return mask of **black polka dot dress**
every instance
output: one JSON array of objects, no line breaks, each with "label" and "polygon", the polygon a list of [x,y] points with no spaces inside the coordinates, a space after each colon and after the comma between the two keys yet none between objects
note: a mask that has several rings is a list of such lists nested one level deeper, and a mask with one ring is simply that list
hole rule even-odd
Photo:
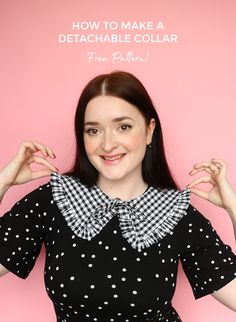
[{"label": "black polka dot dress", "polygon": [[126,202],[108,197],[96,186],[90,189],[82,185],[77,179],[53,173],[50,182],[33,191],[16,203],[13,208],[0,219],[0,263],[19,277],[26,278],[32,269],[44,242],[46,249],[45,278],[46,290],[53,303],[58,322],[96,321],[103,322],[128,322],[155,321],[176,322],[181,320],[171,303],[175,291],[178,262],[181,261],[196,299],[218,290],[236,277],[236,258],[229,247],[223,243],[207,219],[189,204],[189,190],[180,191],[159,191],[151,187],[142,195],[135,199]]}]

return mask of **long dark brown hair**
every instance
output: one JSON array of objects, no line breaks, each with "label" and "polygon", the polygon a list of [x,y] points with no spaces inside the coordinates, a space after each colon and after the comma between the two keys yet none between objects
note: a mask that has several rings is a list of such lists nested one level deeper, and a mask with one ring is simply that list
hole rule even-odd
[{"label": "long dark brown hair", "polygon": [[117,97],[123,99],[137,108],[145,118],[147,125],[149,124],[151,119],[154,118],[156,122],[156,126],[153,133],[151,147],[147,147],[145,156],[142,162],[142,174],[143,178],[146,183],[159,189],[165,188],[169,189],[173,188],[178,190],[178,186],[174,179],[168,166],[165,154],[162,131],[160,121],[151,99],[142,83],[133,75],[127,72],[121,71],[115,71],[108,74],[103,74],[96,77],[89,82],[85,87],[79,99],[77,107],[74,121],[76,141],[76,151],[74,163],[72,169],[65,174],[81,179],[81,182],[89,186],[96,184],[98,177],[98,172],[90,162],[86,154],[84,143],[84,121],[86,106],[90,100],[97,96],[106,95]]}]

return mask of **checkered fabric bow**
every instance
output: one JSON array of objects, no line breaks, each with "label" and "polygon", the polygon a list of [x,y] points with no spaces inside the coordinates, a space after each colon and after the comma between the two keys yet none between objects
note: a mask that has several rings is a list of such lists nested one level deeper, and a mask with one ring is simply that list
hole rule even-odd
[{"label": "checkered fabric bow", "polygon": [[190,200],[190,190],[186,189],[182,191],[171,189],[158,190],[153,187],[149,187],[143,195],[129,201],[123,201],[117,198],[111,198],[103,193],[96,185],[90,188],[82,184],[79,179],[53,172],[51,176],[51,182],[53,198],[62,214],[65,218],[68,225],[76,235],[84,239],[90,240],[99,233],[106,224],[116,215],[118,216],[120,228],[123,236],[132,247],[140,251],[144,248],[148,247],[155,243],[170,233],[180,220],[186,213]]}]

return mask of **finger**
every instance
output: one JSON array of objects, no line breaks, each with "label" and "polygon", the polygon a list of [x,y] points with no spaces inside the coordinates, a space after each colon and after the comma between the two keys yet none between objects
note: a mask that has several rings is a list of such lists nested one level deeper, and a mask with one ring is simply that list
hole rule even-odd
[{"label": "finger", "polygon": [[220,170],[222,169],[222,165],[218,164],[220,163],[214,162],[213,162],[216,167]]},{"label": "finger", "polygon": [[213,165],[209,166],[211,167],[203,166],[202,166],[197,169],[192,169],[189,173],[189,175],[193,175],[197,174],[197,173],[202,171],[206,172],[212,176],[213,175],[215,175],[219,173],[220,169],[217,167]]},{"label": "finger", "polygon": [[201,176],[203,177],[200,177],[196,179],[186,186],[190,188],[202,183],[212,183],[210,184],[214,185],[214,182],[211,177],[205,176]]},{"label": "finger", "polygon": [[[31,143],[33,142],[22,142],[16,155],[16,158],[19,158],[23,160],[25,159],[26,155],[28,149],[32,151],[33,152],[37,152],[37,148]],[[30,156],[29,154],[28,156]]]},{"label": "finger", "polygon": [[45,145],[38,142],[34,142],[24,141],[21,145],[18,152],[18,156],[23,157],[25,157],[25,153],[26,153],[28,148],[29,150],[30,148],[31,152],[36,152],[40,151],[43,155],[47,157],[48,156],[52,158],[54,158],[56,157],[52,149],[49,147]]},{"label": "finger", "polygon": [[202,191],[198,189],[194,188],[190,188],[190,191],[200,197],[205,198],[203,199],[208,199],[208,192]]},{"label": "finger", "polygon": [[50,174],[53,172],[48,169],[43,169],[41,170],[40,170],[32,172],[32,180],[33,180],[44,177],[52,175]]},{"label": "finger", "polygon": [[208,168],[206,167],[210,168],[215,166],[213,163],[208,161],[209,162],[200,162],[196,164],[193,165],[193,168],[195,169],[204,168]]},{"label": "finger", "polygon": [[214,163],[219,165],[220,169],[219,171],[220,171],[221,178],[224,177],[228,176],[227,175],[227,171],[228,167],[227,163],[220,159],[213,159],[213,161]]},{"label": "finger", "polygon": [[44,157],[33,155],[35,156],[33,156],[29,159],[27,163],[30,164],[34,163],[46,166],[46,167],[52,171],[58,171],[58,169],[51,163],[46,159]]},{"label": "finger", "polygon": [[207,168],[202,168],[204,169],[192,169],[189,173],[190,175],[194,175],[202,171],[204,171],[211,175],[212,175],[212,171],[211,170]]},{"label": "finger", "polygon": [[54,154],[52,149],[46,145],[44,144],[38,143],[40,142],[32,142],[33,144],[37,149],[41,151],[44,156],[48,156],[52,158],[55,158],[55,154]]},{"label": "finger", "polygon": [[212,159],[212,161],[213,163],[218,165],[222,167],[227,167],[227,163],[220,159]]}]

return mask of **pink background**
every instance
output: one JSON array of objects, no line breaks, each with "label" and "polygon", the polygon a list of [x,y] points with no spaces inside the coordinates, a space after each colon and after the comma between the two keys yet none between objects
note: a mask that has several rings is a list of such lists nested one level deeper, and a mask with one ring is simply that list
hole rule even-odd
[{"label": "pink background", "polygon": [[[229,179],[236,189],[235,117],[236,93],[235,89],[236,73],[236,4],[234,0],[177,0],[121,1],[43,0],[39,1],[25,0],[1,0],[0,7],[1,64],[0,131],[0,167],[4,166],[13,156],[22,140],[36,140],[47,144],[53,148],[57,157],[55,164],[62,172],[69,169],[74,152],[73,119],[77,100],[84,85],[97,74],[119,69],[131,72],[138,76],[148,90],[156,106],[162,121],[168,159],[174,174],[183,189],[191,179],[188,173],[194,163],[214,157],[218,157],[227,161],[229,166]],[[165,28],[164,33],[174,33],[178,35],[178,44],[58,44],[58,33],[80,33],[72,30],[72,21],[140,21],[162,21]],[[0,322],[49,322],[56,321],[52,305],[44,289],[43,274],[44,250],[40,256],[34,269],[27,280],[21,280],[9,273],[0,280]],[[218,303],[210,296],[195,301],[188,283],[180,266],[177,288],[173,304],[185,322],[200,322],[235,321],[235,313]],[[192,203],[209,218],[223,240],[236,250],[231,223],[225,211],[193,196]],[[109,61],[105,63],[94,62],[89,64],[86,56],[88,51],[96,51],[99,55],[109,57],[115,51],[121,51],[125,55],[130,49],[138,56],[142,56],[149,52],[149,59],[143,63],[115,62]],[[48,179],[47,178],[19,187],[14,187],[7,193],[1,206],[1,213],[5,212],[22,196]]]}]

